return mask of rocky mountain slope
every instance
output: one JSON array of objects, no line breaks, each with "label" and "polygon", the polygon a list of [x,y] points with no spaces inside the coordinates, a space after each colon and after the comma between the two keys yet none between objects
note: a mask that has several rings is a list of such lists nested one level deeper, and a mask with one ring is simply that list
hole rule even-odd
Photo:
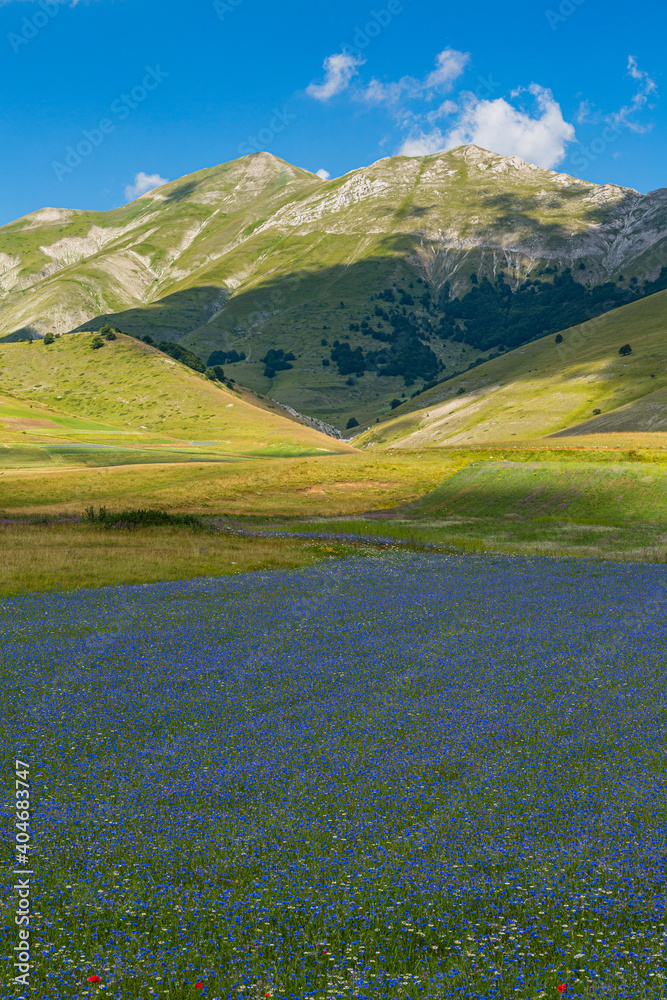
[{"label": "rocky mountain slope", "polygon": [[44,209],[0,228],[0,340],[100,327],[108,322],[130,334],[181,343],[206,361],[216,351],[236,381],[311,416],[343,428],[352,420],[368,425],[411,391],[498,351],[498,337],[514,347],[507,322],[492,344],[498,324],[486,307],[492,299],[497,312],[521,289],[523,305],[546,301],[521,327],[532,340],[554,309],[548,301],[549,284],[567,282],[555,294],[566,299],[573,281],[581,291],[578,320],[641,295],[644,282],[658,279],[667,260],[667,188],[646,195],[611,185],[595,185],[468,145],[434,156],[388,158],[328,182],[263,152],[173,181],[110,213]]}]

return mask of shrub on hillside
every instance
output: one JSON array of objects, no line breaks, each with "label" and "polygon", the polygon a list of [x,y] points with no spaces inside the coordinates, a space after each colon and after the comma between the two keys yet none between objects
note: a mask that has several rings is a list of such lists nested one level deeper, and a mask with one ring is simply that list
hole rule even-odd
[{"label": "shrub on hillside", "polygon": [[54,335],[51,333],[47,333],[45,337],[44,338],[44,344],[48,346],[49,345],[54,343],[55,339]]},{"label": "shrub on hillside", "polygon": [[556,335],[555,340],[555,344],[559,344],[563,342],[563,337],[560,333]]},{"label": "shrub on hillside", "polygon": [[[292,352],[287,353],[282,349],[270,349],[263,358],[260,358],[260,362],[266,365],[265,377],[273,377],[277,371],[284,371],[292,369],[293,365],[289,362],[297,360]],[[272,371],[274,375],[267,375],[267,371]]]},{"label": "shrub on hillside", "polygon": [[351,417],[348,421],[346,425],[346,429],[351,429],[360,425],[357,419],[353,417]]},{"label": "shrub on hillside", "polygon": [[396,398],[391,401],[390,406],[392,410],[401,405],[403,400]]},{"label": "shrub on hillside", "polygon": [[629,344],[625,344],[619,349],[618,353],[622,356],[626,356],[632,353],[632,349]]},{"label": "shrub on hillside", "polygon": [[93,337],[91,344],[91,349],[97,349],[101,348],[105,346],[105,342],[103,338],[98,334]]},{"label": "shrub on hillside", "polygon": [[227,363],[236,363],[245,360],[246,356],[245,352],[238,352],[234,350],[229,351],[217,350],[210,354],[207,360],[207,366],[215,368],[216,366],[223,365]]},{"label": "shrub on hillside", "polygon": [[142,527],[173,526],[190,527],[200,531],[205,526],[199,517],[187,514],[173,514],[157,509],[134,509],[113,513],[101,506],[97,512],[91,506],[85,509],[84,516],[85,520],[92,524],[107,528],[118,528],[134,529]]},{"label": "shrub on hillside", "polygon": [[[203,374],[206,370],[206,366],[200,358],[192,352],[184,348],[179,344],[165,341],[159,343],[157,346],[159,350],[188,367]],[[155,343],[150,338],[143,338],[145,342]]]}]

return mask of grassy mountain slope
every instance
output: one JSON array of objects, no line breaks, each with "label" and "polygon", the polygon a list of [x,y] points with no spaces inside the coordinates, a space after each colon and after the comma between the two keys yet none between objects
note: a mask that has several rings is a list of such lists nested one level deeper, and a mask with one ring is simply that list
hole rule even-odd
[{"label": "grassy mountain slope", "polygon": [[[418,448],[436,444],[471,444],[535,440],[549,436],[667,432],[667,292],[661,292],[563,332],[563,342],[558,345],[552,335],[533,342],[433,388],[397,408],[395,417],[354,438],[357,447],[385,446]],[[618,355],[619,348],[629,342],[633,353],[626,357]]]},{"label": "grassy mountain slope", "polygon": [[[377,378],[375,370],[341,372],[329,356],[335,340],[378,352],[383,344],[351,328],[371,320],[382,337],[389,331],[388,320],[376,320],[374,295],[394,288],[399,313],[404,292],[414,301],[407,306],[414,325],[409,353],[422,343],[445,372],[462,368],[490,353],[428,331],[439,323],[441,296],[469,291],[473,274],[493,280],[502,272],[515,291],[527,277],[546,279],[569,266],[577,283],[590,288],[616,277],[627,289],[631,278],[654,279],[667,261],[667,190],[645,195],[610,185],[595,185],[469,146],[426,157],[392,157],[328,182],[263,152],[173,181],[112,212],[100,213],[44,209],[0,229],[0,337],[14,338],[100,326],[108,321],[129,333],[179,341],[205,359],[213,351],[234,349],[247,355],[228,372],[240,383],[342,428],[350,415],[367,425],[410,385],[430,378],[425,369],[408,378],[403,360]],[[268,376],[262,359],[271,348],[295,354],[294,368]]]},{"label": "grassy mountain slope", "polygon": [[[84,445],[87,456],[91,447],[123,449],[151,460],[186,460],[205,455],[248,454],[281,455],[351,451],[349,446],[293,420],[269,400],[263,400],[246,389],[231,389],[209,380],[145,344],[122,335],[97,350],[91,349],[92,335],[80,333],[61,337],[47,347],[44,342],[0,344],[0,441],[5,447],[7,462],[13,449],[39,445],[44,454],[59,454],[76,460],[75,448]],[[99,457],[103,465],[106,452]]]}]

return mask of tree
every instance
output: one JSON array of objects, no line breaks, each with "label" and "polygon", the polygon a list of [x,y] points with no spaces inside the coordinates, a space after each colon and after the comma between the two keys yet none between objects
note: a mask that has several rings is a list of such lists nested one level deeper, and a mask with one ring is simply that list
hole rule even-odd
[{"label": "tree", "polygon": [[105,335],[105,339],[108,341],[115,341],[117,338],[116,334],[113,329],[109,328],[109,330]]},{"label": "tree", "polygon": [[92,349],[98,349],[104,347],[105,345],[104,339],[98,334],[96,334],[91,341],[91,345]]},{"label": "tree", "polygon": [[211,353],[207,360],[207,367],[214,367],[217,365],[223,365],[227,363],[234,363],[245,360],[246,356],[245,352],[237,352],[236,350],[226,351],[218,350]]},{"label": "tree", "polygon": [[563,337],[561,334],[557,334],[555,338],[555,344],[559,344],[563,342]]},{"label": "tree", "polygon": [[392,410],[401,405],[402,404],[402,400],[397,398],[395,398],[391,401],[390,406]]},{"label": "tree", "polygon": [[351,429],[360,425],[357,419],[353,417],[351,417],[348,421],[346,425],[346,429]]},{"label": "tree", "polygon": [[225,381],[225,375],[224,368],[219,365],[214,365],[212,371],[213,369],[214,376],[218,381],[223,382]]},{"label": "tree", "polygon": [[619,349],[618,353],[622,356],[626,356],[632,353],[632,349],[629,344],[625,344]]},{"label": "tree", "polygon": [[205,373],[207,367],[201,359],[193,353],[184,348],[179,344],[165,341],[157,345],[159,350],[195,371]]},{"label": "tree", "polygon": [[[264,363],[266,368],[264,373],[266,377],[273,378],[276,372],[290,370],[294,366],[289,362],[297,360],[292,352],[287,353],[282,349],[271,349],[260,359],[260,363]],[[269,376],[268,372],[272,372]]]},{"label": "tree", "polygon": [[49,345],[54,343],[55,339],[54,335],[51,333],[47,333],[43,341],[45,345]]}]

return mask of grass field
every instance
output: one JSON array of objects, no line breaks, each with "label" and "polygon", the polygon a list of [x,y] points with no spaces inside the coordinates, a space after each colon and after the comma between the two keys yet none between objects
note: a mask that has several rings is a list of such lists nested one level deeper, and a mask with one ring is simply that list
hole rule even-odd
[{"label": "grass field", "polygon": [[[93,468],[0,470],[0,487],[5,523],[0,532],[7,554],[0,572],[0,591],[63,589],[215,575],[274,566],[298,566],[331,554],[345,555],[364,539],[384,539],[419,549],[433,545],[453,551],[496,552],[663,562],[667,557],[667,454],[660,449],[622,449],[582,450],[566,446],[515,449],[507,453],[492,449],[432,449],[294,459]],[[59,517],[81,517],[90,505],[114,512],[138,508],[225,518],[229,528],[256,531],[255,538],[209,533],[205,544],[188,528],[107,532],[84,524],[58,524]],[[17,522],[37,517],[51,521],[40,525]]]},{"label": "grass field", "polygon": [[223,576],[247,571],[280,569],[311,565],[318,560],[343,556],[350,548],[335,543],[271,538],[247,538],[185,528],[164,527],[146,528],[134,531],[111,531],[78,523],[22,524],[0,522],[0,596],[29,591],[63,591],[121,584],[151,583],[163,580],[188,580],[198,577]]},{"label": "grass field", "polygon": [[45,465],[54,460],[53,448],[59,446],[107,446],[157,453],[183,450],[187,458],[199,449],[224,455],[244,454],[310,454],[354,451],[349,445],[293,420],[276,404],[245,389],[215,383],[140,341],[123,335],[96,350],[91,348],[92,334],[81,333],[62,336],[49,346],[41,342],[0,344],[0,441],[5,448],[39,448]]},{"label": "grass field", "polygon": [[[660,292],[562,332],[563,343],[557,344],[553,335],[534,341],[433,388],[402,404],[392,417],[355,438],[357,447],[424,447],[441,444],[457,445],[499,443],[522,443],[564,433],[595,438],[591,446],[600,446],[614,434],[657,432],[663,445],[666,440],[665,396],[667,392],[667,292]],[[633,354],[623,357],[617,353],[628,342]]]},{"label": "grass field", "polygon": [[369,509],[382,509],[420,496],[432,489],[464,460],[458,455],[428,451],[381,457],[359,453],[346,456],[324,456],[320,458],[240,461],[234,463],[163,465],[105,468],[34,470],[6,470],[0,478],[0,509],[7,513],[81,513],[84,505],[93,502],[115,507],[158,506],[172,511],[275,515],[332,514],[356,513]]},{"label": "grass field", "polygon": [[[667,923],[664,892],[665,806],[665,568],[536,559],[407,555],[191,581],[3,598],[0,602],[0,742],[29,767],[16,772],[31,787],[32,885],[32,991],[11,995],[52,1000],[104,996],[112,1000],[261,998],[391,1000],[540,1000],[564,994],[577,1000],[665,1000]],[[2,837],[12,843],[14,817],[7,806],[0,813]],[[15,907],[7,879],[2,903]],[[9,957],[16,933],[3,935]]]}]

